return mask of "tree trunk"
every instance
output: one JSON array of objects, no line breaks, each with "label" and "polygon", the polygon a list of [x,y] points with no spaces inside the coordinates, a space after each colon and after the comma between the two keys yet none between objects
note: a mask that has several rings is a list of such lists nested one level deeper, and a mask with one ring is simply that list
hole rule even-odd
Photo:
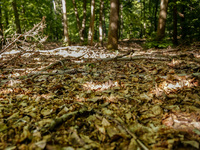
[{"label": "tree trunk", "polygon": [[86,8],[87,0],[83,0],[83,16],[82,25],[80,33],[81,33],[81,37],[80,38],[83,43],[84,40],[85,35],[84,37],[85,33],[86,19]]},{"label": "tree trunk", "polygon": [[54,0],[52,0],[54,12],[56,15],[56,10],[57,12],[56,8],[56,4]]},{"label": "tree trunk", "polygon": [[154,19],[154,28],[155,26],[154,30],[156,33],[157,29],[157,18],[158,6],[159,0],[156,0],[155,8]]},{"label": "tree trunk", "polygon": [[102,16],[103,26],[103,31],[104,35],[103,33],[104,40],[106,38],[107,32],[106,27],[105,16],[105,12],[104,10],[102,15],[104,16]]},{"label": "tree trunk", "polygon": [[17,7],[16,0],[13,0],[12,3],[13,11],[14,9],[15,21],[17,33],[21,34],[21,30],[19,16]]},{"label": "tree trunk", "polygon": [[108,43],[107,48],[110,49],[118,49],[118,28],[119,12],[119,0],[111,0],[110,3],[111,7],[110,16],[109,28],[108,39]]},{"label": "tree trunk", "polygon": [[68,44],[68,45],[72,44],[70,42],[68,30],[67,17],[66,2],[66,0],[62,0],[63,13],[64,27],[64,42]]},{"label": "tree trunk", "polygon": [[181,8],[181,15],[182,13],[181,18],[181,39],[185,40],[187,34],[187,30],[185,20],[185,16],[186,18],[185,13],[185,5],[182,5]]},{"label": "tree trunk", "polygon": [[123,6],[121,2],[120,7],[120,25],[119,30],[120,28],[119,37],[121,39],[123,39]]},{"label": "tree trunk", "polygon": [[103,0],[100,0],[100,7],[99,20],[99,38],[100,46],[103,46],[103,30],[102,21],[103,11],[103,7],[104,3]]},{"label": "tree trunk", "polygon": [[76,18],[77,24],[77,25],[79,32],[80,38],[81,36],[81,31],[80,33],[81,29],[81,24],[78,12],[75,0],[72,0],[74,10]]},{"label": "tree trunk", "polygon": [[166,24],[167,14],[168,0],[161,0],[160,7],[159,21],[158,22],[157,33],[156,40],[158,41],[162,40],[165,36],[165,28]]},{"label": "tree trunk", "polygon": [[7,29],[9,24],[8,13],[8,11],[7,7],[4,7],[5,20],[6,24],[5,28]]},{"label": "tree trunk", "polygon": [[83,15],[82,26],[81,23],[78,12],[76,4],[76,1],[74,0],[72,0],[74,10],[76,18],[78,28],[79,32],[79,34],[81,42],[85,41],[84,40],[84,35],[85,23],[86,21],[85,22],[86,18],[86,0],[83,1]]},{"label": "tree trunk", "polygon": [[143,21],[144,19],[142,29],[142,34],[143,36],[141,37],[144,37],[146,33],[146,21],[147,23],[146,18],[146,5],[145,0],[142,1],[143,5]]},{"label": "tree trunk", "polygon": [[94,32],[94,28],[95,14],[95,0],[91,0],[91,11],[90,24],[88,36],[88,44],[92,46],[93,44]]},{"label": "tree trunk", "polygon": [[177,6],[176,1],[178,0],[174,0],[174,4],[175,2],[173,9],[173,44],[176,45],[178,44],[177,37]]},{"label": "tree trunk", "polygon": [[59,35],[58,30],[59,30],[57,25],[55,24],[57,24],[56,19],[57,21],[57,13],[56,4],[54,0],[52,0],[51,6],[53,11],[52,15],[53,21],[52,23],[55,29],[54,30],[54,34],[53,32],[54,36],[54,39],[58,40],[59,39]]},{"label": "tree trunk", "polygon": [[3,29],[2,20],[2,16],[1,3],[0,5],[0,51],[2,49],[3,39]]}]

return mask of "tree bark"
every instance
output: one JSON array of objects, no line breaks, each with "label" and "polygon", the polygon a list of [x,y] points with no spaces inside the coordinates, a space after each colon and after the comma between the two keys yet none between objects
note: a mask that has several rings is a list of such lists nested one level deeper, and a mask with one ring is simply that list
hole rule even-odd
[{"label": "tree bark", "polygon": [[21,29],[19,17],[17,6],[16,0],[13,0],[12,3],[13,11],[14,9],[15,21],[17,33],[21,34]]},{"label": "tree bark", "polygon": [[123,39],[123,5],[121,2],[120,7],[120,23],[119,30],[120,30],[119,34],[119,38],[122,39]]},{"label": "tree bark", "polygon": [[143,8],[144,6],[143,11],[143,16],[144,20],[143,27],[143,36],[145,36],[146,32],[146,5],[145,0],[143,2]]},{"label": "tree bark", "polygon": [[118,49],[118,27],[119,23],[118,25],[119,15],[119,0],[111,0],[110,3],[111,7],[110,16],[109,31],[108,36],[108,43],[107,48],[110,49]]},{"label": "tree bark", "polygon": [[185,40],[185,39],[187,35],[187,29],[185,21],[186,16],[185,15],[185,5],[182,4],[181,9],[181,16],[180,14],[181,18],[181,39]]},{"label": "tree bark", "polygon": [[7,8],[4,8],[5,18],[6,26],[5,27],[7,30],[9,23],[9,22],[8,19],[9,21],[8,17],[8,13]]},{"label": "tree bark", "polygon": [[[104,16],[102,16],[103,26],[103,31],[104,35],[103,33],[104,40],[106,38],[107,32],[106,27],[105,16],[105,12],[104,10],[102,15]],[[104,4],[105,4],[105,3],[104,2]]]},{"label": "tree bark", "polygon": [[158,6],[159,0],[156,0],[155,8],[154,17],[154,28],[155,26],[154,30],[156,33],[157,29],[157,18]]},{"label": "tree bark", "polygon": [[160,7],[159,22],[158,20],[157,34],[156,39],[157,41],[161,41],[165,36],[165,28],[166,24],[167,14],[168,0],[161,0]]},{"label": "tree bark", "polygon": [[176,1],[178,0],[174,0],[173,14],[173,44],[176,45],[178,44],[177,35],[177,6]]},{"label": "tree bark", "polygon": [[91,0],[91,11],[90,24],[88,36],[88,44],[92,46],[93,44],[94,32],[94,28],[95,14],[95,0]]},{"label": "tree bark", "polygon": [[68,30],[67,16],[66,1],[67,0],[62,0],[63,13],[64,27],[64,42],[68,44],[69,46],[71,44],[70,41]]},{"label": "tree bark", "polygon": [[100,7],[99,20],[99,38],[100,46],[103,46],[103,28],[102,21],[103,11],[103,7],[104,3],[103,0],[100,0]]},{"label": "tree bark", "polygon": [[81,31],[80,30],[81,34],[81,37],[80,38],[83,43],[84,39],[85,32],[86,20],[86,8],[87,0],[83,0],[83,17]]},{"label": "tree bark", "polygon": [[86,16],[86,0],[83,0],[83,16],[82,25],[81,23],[77,8],[76,3],[76,1],[74,0],[72,0],[73,5],[76,18],[78,28],[79,32],[79,34],[81,42],[85,41],[84,40],[84,32],[85,28]]},{"label": "tree bark", "polygon": [[[0,51],[2,49],[3,39],[3,29],[2,20],[2,16],[1,3],[0,5]],[[0,0],[0,2],[1,2],[1,1]]]},{"label": "tree bark", "polygon": [[52,0],[54,12],[56,15],[56,10],[57,12],[56,8],[56,4],[54,0]]},{"label": "tree bark", "polygon": [[[72,0],[74,10],[76,18],[78,29],[79,31],[79,35],[80,33],[81,28],[81,24],[78,12],[75,0]],[[81,36],[82,35],[80,35],[80,36]]]}]

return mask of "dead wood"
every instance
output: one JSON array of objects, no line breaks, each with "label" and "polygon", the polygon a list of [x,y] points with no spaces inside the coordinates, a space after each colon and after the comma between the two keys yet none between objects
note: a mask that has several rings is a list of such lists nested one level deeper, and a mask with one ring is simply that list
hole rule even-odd
[{"label": "dead wood", "polygon": [[46,127],[41,129],[42,133],[43,134],[47,133],[47,132],[55,130],[56,127],[58,127],[64,123],[68,120],[73,117],[77,117],[82,115],[83,114],[88,113],[88,114],[93,112],[94,114],[93,110],[89,110],[85,107],[81,108],[79,111],[75,111],[62,115],[62,116],[55,119]]},{"label": "dead wood", "polygon": [[[42,21],[39,23],[35,25],[34,26],[32,29],[27,32],[23,33],[25,34],[20,34],[12,35],[12,37],[10,39],[13,41],[9,41],[9,43],[5,45],[3,49],[0,52],[1,55],[3,53],[13,46],[14,47],[17,49],[19,49],[20,45],[22,46],[20,47],[26,46],[27,49],[34,49],[34,48],[36,45],[32,43],[28,43],[28,42],[30,39],[34,39],[34,40],[41,44],[45,41],[46,41],[47,37],[40,36],[40,32],[47,26],[43,23],[45,22],[45,17],[43,17]],[[20,48],[20,49],[21,50],[23,48]]]},{"label": "dead wood", "polygon": [[42,75],[46,75],[50,76],[57,75],[70,74],[74,74],[84,72],[82,70],[72,69],[70,70],[68,70],[60,71],[56,73],[47,73],[39,72],[34,74],[33,72],[33,74],[29,74],[28,77],[28,78],[32,76],[33,76],[32,79],[33,82],[35,78]]},{"label": "dead wood", "polygon": [[141,148],[145,150],[149,150],[137,137],[134,133],[133,133],[126,127],[124,126],[126,125],[124,125],[118,121],[114,118],[110,116],[106,115],[105,115],[99,111],[98,110],[94,110],[95,112],[96,113],[112,121],[124,129],[134,140],[138,143]]},{"label": "dead wood", "polygon": [[127,57],[123,57],[125,56],[120,57],[116,56],[118,57],[110,58],[100,59],[103,61],[107,61],[105,62],[110,61],[114,61],[112,60],[119,61],[127,61],[138,60],[142,59],[155,60],[166,61],[170,61],[171,59],[165,57],[161,57],[147,56],[139,56]]}]

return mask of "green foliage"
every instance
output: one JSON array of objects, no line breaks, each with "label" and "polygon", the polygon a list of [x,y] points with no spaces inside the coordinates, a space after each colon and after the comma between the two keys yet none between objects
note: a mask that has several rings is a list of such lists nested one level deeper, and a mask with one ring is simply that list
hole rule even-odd
[{"label": "green foliage", "polygon": [[145,43],[145,47],[148,48],[166,48],[173,45],[171,41],[167,40],[169,41],[165,40],[161,40],[163,41],[148,41]]},{"label": "green foliage", "polygon": [[166,48],[170,46],[174,46],[173,45],[172,41],[166,38],[162,39],[164,40],[158,41],[155,40],[156,34],[154,31],[151,36],[149,36],[145,44],[144,43],[145,48],[149,48],[147,49],[152,48]]},{"label": "green foliage", "polygon": [[[144,45],[149,48],[154,47],[164,48],[172,44],[170,41],[166,40],[159,42],[153,40],[155,36],[151,33],[155,30],[158,21],[159,7],[159,1],[157,4],[157,0],[126,0],[121,2],[123,8],[122,12],[119,13],[123,15],[123,25],[121,31],[123,31],[122,35],[120,35],[120,39],[126,38],[130,39],[135,38],[143,38],[149,36],[147,43]],[[34,24],[38,24],[44,15],[46,18],[46,29],[44,29],[43,34],[49,36],[48,41],[58,41],[63,39],[63,27],[62,23],[63,19],[62,12],[62,5],[61,1],[55,0],[57,10],[54,12],[52,0],[21,0],[17,1],[17,5],[20,21],[22,32],[26,32],[33,28]],[[177,5],[178,19],[178,36],[183,39],[188,40],[194,41],[200,39],[200,14],[200,5],[199,0],[193,0],[189,1],[185,0],[177,0],[177,2],[169,1],[169,5],[168,9],[166,29],[166,36],[172,37],[173,29],[173,13],[171,13],[173,10],[173,6]],[[15,24],[15,19],[13,10],[12,5],[12,0],[1,0],[2,16],[1,21],[3,25],[4,29],[4,36],[15,34],[16,29]],[[70,39],[72,43],[78,43],[80,42],[77,24],[72,2],[71,0],[67,0],[67,12],[69,32]],[[108,36],[110,4],[110,0],[104,0],[104,11],[105,21],[103,24],[104,30]],[[100,1],[96,0],[95,3],[96,6],[95,11],[95,34],[94,38],[95,42],[98,41],[99,9],[99,5]],[[90,20],[90,0],[87,0],[86,22],[85,33],[85,44],[87,44],[87,36]],[[76,0],[77,9],[79,14],[80,22],[82,22],[83,18],[83,1]],[[184,17],[179,16],[181,13]],[[157,13],[156,8],[158,8]]]}]

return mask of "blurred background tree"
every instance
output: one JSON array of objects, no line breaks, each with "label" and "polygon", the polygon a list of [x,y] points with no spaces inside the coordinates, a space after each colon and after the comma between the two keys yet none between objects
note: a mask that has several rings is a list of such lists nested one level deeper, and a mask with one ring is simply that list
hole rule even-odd
[{"label": "blurred background tree", "polygon": [[[48,41],[64,41],[62,5],[62,0],[19,0],[21,1],[13,0],[1,0],[0,3],[1,8],[0,19],[1,37],[17,33],[23,33],[31,29],[34,25],[41,21],[42,17],[46,16],[46,28],[42,33],[49,36]],[[157,33],[161,0],[119,0],[119,19],[118,38],[119,40],[128,39],[142,39],[150,42],[155,41],[156,37],[158,37]],[[169,0],[168,5],[166,22],[164,36],[159,40],[164,41],[173,41],[174,44],[185,41],[192,42],[200,40],[200,4],[199,0]],[[91,17],[91,0],[66,0],[67,16],[69,36],[72,43],[87,44],[87,43]],[[103,8],[100,7],[101,0],[95,0],[95,9],[93,41],[102,43],[101,39],[107,42],[108,38],[110,14],[110,0],[104,0]],[[99,26],[102,26],[103,32],[99,32]],[[103,38],[99,39],[99,34],[103,34]],[[149,47],[157,45],[155,43]]]}]

